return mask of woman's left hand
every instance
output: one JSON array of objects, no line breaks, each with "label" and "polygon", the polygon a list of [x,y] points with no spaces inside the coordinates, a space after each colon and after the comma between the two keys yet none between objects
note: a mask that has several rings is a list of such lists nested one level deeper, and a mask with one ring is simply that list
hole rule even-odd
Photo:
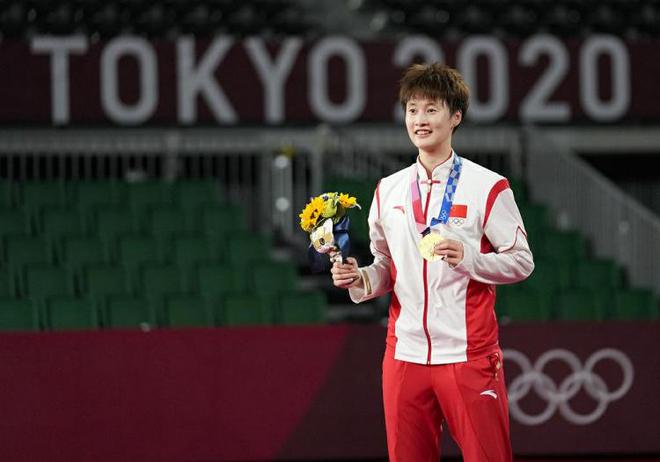
[{"label": "woman's left hand", "polygon": [[434,253],[437,255],[441,255],[443,260],[453,267],[459,264],[463,260],[464,252],[463,243],[459,241],[450,239],[445,239],[434,246]]}]

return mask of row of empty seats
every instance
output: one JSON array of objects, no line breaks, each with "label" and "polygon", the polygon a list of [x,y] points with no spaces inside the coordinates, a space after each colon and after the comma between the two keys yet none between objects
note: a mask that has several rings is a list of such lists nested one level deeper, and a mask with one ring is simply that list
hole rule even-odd
[{"label": "row of empty seats", "polygon": [[645,320],[658,319],[658,307],[652,291],[647,289],[640,289],[620,288],[616,289],[568,288],[550,292],[545,288],[539,290],[528,284],[522,284],[518,286],[503,286],[497,288],[497,295],[496,312],[499,318],[517,322],[524,321],[544,321],[553,320],[576,321],[599,321],[611,319],[622,320]]},{"label": "row of empty seats", "polygon": [[660,2],[635,0],[529,0],[525,1],[487,0],[468,2],[457,0],[365,0],[354,3],[363,14],[373,14],[374,18],[371,23],[373,28],[389,30],[393,28],[436,35],[494,34],[517,38],[539,33],[549,33],[566,37],[584,36],[594,33],[608,33],[628,36],[635,38],[642,36],[657,37],[660,27]]},{"label": "row of empty seats", "polygon": [[[306,322],[322,322],[325,317],[325,300],[321,293],[298,292],[298,275],[294,264],[273,261],[271,236],[249,232],[243,208],[225,203],[218,184],[205,181],[154,182],[132,183],[101,181],[72,183],[52,182],[0,183],[0,297],[6,328],[30,326],[46,329],[64,327],[57,314],[66,311],[83,325],[91,327],[150,326],[185,325],[185,305],[190,305],[190,317],[199,325],[221,325]],[[16,317],[17,306],[31,306],[26,318]],[[311,300],[307,311],[291,299]],[[142,306],[128,317],[126,306]],[[241,299],[246,303],[243,313],[239,308]]]},{"label": "row of empty seats", "polygon": [[261,0],[246,2],[235,0],[192,0],[188,1],[174,0],[157,1],[135,0],[45,0],[11,1],[1,0],[0,5],[0,30],[4,36],[18,38],[34,34],[84,34],[90,36],[112,37],[123,33],[142,34],[158,38],[187,34],[206,36],[215,33],[226,33],[239,35],[272,33],[286,35],[303,34],[311,28],[310,20],[297,2],[288,0]]},{"label": "row of empty seats", "polygon": [[139,295],[112,295],[100,306],[95,304],[88,298],[64,297],[50,297],[41,305],[33,299],[0,298],[0,330],[26,331],[35,330],[58,330],[136,328],[147,330],[157,327],[197,327],[319,324],[323,322],[325,314],[325,298],[320,292],[294,292],[283,293],[275,300],[245,293],[228,295],[219,302],[188,294],[173,295],[157,302]]},{"label": "row of empty seats", "polygon": [[201,210],[198,214],[190,210],[159,208],[150,212],[142,224],[123,207],[101,208],[89,217],[77,215],[76,211],[70,209],[50,210],[42,214],[41,224],[31,228],[28,218],[21,211],[0,209],[0,236],[3,240],[1,259],[11,265],[15,262],[62,261],[77,264],[80,259],[94,259],[104,261],[115,258],[139,259],[143,253],[152,255],[152,260],[177,259],[181,261],[199,254],[216,259],[228,258],[240,262],[239,250],[254,247],[254,252],[264,252],[270,243],[267,235],[250,233],[241,219],[242,213],[234,207],[216,206]]},{"label": "row of empty seats", "polygon": [[111,181],[85,181],[75,182],[53,181],[33,181],[17,183],[9,181],[0,181],[0,206],[7,207],[18,206],[25,211],[35,213],[45,206],[54,207],[69,205],[84,211],[104,205],[127,205],[132,212],[141,211],[146,207],[164,204],[175,204],[182,208],[195,207],[206,204],[214,204],[225,201],[223,191],[217,182],[204,180],[171,182],[148,180],[139,182]]}]

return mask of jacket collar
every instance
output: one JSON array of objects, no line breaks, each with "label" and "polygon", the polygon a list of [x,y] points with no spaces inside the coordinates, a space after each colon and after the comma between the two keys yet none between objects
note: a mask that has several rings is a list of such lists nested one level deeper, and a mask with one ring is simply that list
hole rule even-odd
[{"label": "jacket collar", "polygon": [[451,155],[445,161],[434,168],[432,172],[431,178],[429,178],[425,168],[422,164],[418,155],[416,162],[416,166],[418,174],[418,179],[420,180],[420,184],[426,185],[430,185],[430,180],[434,183],[446,183],[448,177],[452,167],[455,154],[452,149]]}]

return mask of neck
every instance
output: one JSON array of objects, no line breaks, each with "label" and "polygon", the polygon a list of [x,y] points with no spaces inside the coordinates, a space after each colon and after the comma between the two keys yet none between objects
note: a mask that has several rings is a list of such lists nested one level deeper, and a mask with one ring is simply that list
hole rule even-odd
[{"label": "neck", "polygon": [[450,145],[449,147],[439,150],[436,152],[429,152],[420,150],[419,153],[420,162],[425,169],[429,178],[432,178],[432,173],[435,168],[448,160],[451,156],[453,150]]}]

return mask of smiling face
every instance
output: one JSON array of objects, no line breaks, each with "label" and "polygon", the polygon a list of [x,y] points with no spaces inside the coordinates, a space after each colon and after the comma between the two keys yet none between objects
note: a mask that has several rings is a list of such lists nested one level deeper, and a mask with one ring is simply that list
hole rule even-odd
[{"label": "smiling face", "polygon": [[406,103],[406,113],[405,120],[408,134],[412,142],[422,153],[434,156],[444,155],[451,151],[451,139],[453,130],[460,122],[462,117],[460,111],[451,114],[447,105],[444,101],[431,99],[417,96],[409,99]]}]

